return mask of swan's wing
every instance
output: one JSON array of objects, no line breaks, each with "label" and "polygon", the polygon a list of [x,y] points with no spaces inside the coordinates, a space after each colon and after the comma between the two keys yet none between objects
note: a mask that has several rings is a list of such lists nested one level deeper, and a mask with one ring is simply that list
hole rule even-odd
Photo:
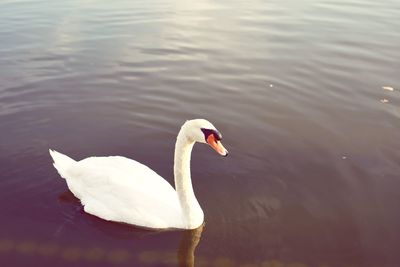
[{"label": "swan's wing", "polygon": [[67,182],[70,189],[81,201],[84,206],[85,211],[89,213],[107,220],[122,222],[152,228],[163,228],[174,227],[179,228],[183,222],[181,210],[177,194],[173,187],[164,179],[148,167],[136,161],[127,158],[116,156],[111,157],[91,157],[78,162],[75,166],[68,171],[71,176],[67,178]]}]

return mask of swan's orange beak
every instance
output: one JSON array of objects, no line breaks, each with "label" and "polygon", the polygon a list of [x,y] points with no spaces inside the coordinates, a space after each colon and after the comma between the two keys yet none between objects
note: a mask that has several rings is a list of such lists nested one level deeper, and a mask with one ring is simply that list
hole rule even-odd
[{"label": "swan's orange beak", "polygon": [[222,156],[227,156],[228,154],[228,152],[224,147],[220,141],[215,138],[214,134],[210,134],[207,139],[207,143],[217,152]]}]

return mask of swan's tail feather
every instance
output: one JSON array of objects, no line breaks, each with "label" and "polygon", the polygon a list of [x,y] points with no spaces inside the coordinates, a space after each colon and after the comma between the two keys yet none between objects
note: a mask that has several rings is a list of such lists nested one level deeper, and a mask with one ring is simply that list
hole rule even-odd
[{"label": "swan's tail feather", "polygon": [[66,179],[68,175],[67,172],[70,166],[74,163],[76,163],[76,161],[65,155],[58,152],[54,150],[49,149],[49,152],[54,162],[53,165],[55,167],[62,178]]}]

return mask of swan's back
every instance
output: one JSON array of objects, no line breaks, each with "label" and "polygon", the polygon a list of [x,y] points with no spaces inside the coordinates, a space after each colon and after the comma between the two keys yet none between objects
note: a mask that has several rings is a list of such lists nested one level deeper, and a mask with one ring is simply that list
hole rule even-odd
[{"label": "swan's back", "polygon": [[91,157],[77,162],[62,154],[51,150],[50,153],[53,158],[55,167],[62,177],[66,179],[69,188],[74,195],[79,198],[84,206],[85,211],[91,214],[107,220],[127,223],[150,228],[185,228],[183,224],[184,221],[177,194],[173,187],[164,179],[155,172],[146,166],[136,161],[121,156],[99,157]]}]

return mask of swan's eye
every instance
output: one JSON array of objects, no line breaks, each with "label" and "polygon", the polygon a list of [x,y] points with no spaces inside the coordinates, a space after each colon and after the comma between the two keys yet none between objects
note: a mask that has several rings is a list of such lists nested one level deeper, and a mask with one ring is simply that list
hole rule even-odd
[{"label": "swan's eye", "polygon": [[221,133],[216,130],[212,129],[208,129],[202,128],[201,129],[204,134],[206,142],[208,138],[211,135],[213,135],[215,139],[215,140],[219,141],[223,138],[222,137]]}]

